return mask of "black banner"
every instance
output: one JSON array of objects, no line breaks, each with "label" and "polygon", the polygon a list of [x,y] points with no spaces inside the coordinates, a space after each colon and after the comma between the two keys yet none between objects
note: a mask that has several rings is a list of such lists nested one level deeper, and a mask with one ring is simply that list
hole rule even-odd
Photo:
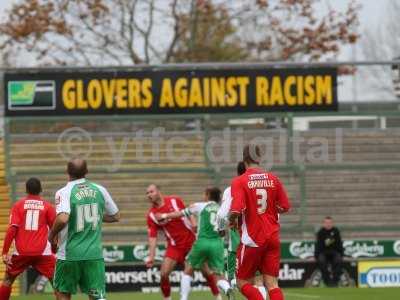
[{"label": "black banner", "polygon": [[[107,292],[123,292],[132,291],[150,293],[160,291],[160,275],[159,266],[148,269],[143,265],[108,265],[106,268],[106,288]],[[284,288],[291,287],[316,287],[322,284],[321,274],[314,262],[286,262],[281,264],[279,275],[279,285]],[[33,269],[28,270],[28,288],[27,293],[41,293],[46,292],[51,293],[51,286],[43,276],[39,277]],[[342,286],[357,286],[358,275],[356,262],[344,262],[342,270],[343,272],[339,284]],[[195,272],[195,276],[192,285],[194,291],[199,290],[209,290],[206,281],[201,272]],[[170,278],[171,286],[174,291],[179,291],[181,277],[183,268],[181,266],[171,273]]]},{"label": "black banner", "polygon": [[251,69],[247,68],[196,70],[164,70],[149,68],[138,70],[113,72],[106,70],[80,72],[63,71],[11,72],[4,75],[5,88],[5,116],[77,115],[142,114],[167,114],[206,113],[260,112],[297,111],[320,111],[337,110],[337,71],[333,68],[291,68]]}]

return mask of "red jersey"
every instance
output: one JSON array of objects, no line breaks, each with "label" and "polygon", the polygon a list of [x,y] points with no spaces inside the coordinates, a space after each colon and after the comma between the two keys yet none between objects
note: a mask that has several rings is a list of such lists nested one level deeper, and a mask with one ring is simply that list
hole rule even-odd
[{"label": "red jersey", "polygon": [[28,195],[15,203],[12,208],[10,218],[10,225],[18,228],[15,238],[15,254],[18,255],[30,256],[43,255],[52,255],[50,244],[48,241],[49,228],[53,226],[56,216],[55,208],[48,202],[44,200],[39,196],[35,195]]},{"label": "red jersey", "polygon": [[147,218],[148,229],[148,233],[149,237],[157,237],[158,230],[163,230],[168,242],[168,246],[176,246],[180,248],[185,248],[189,246],[193,243],[195,239],[195,235],[192,230],[190,222],[184,217],[181,218],[163,221],[161,222],[156,219],[155,215],[158,213],[168,213],[181,210],[185,208],[185,206],[181,198],[174,196],[166,196],[162,199],[164,200],[164,205],[160,207],[154,207],[150,208]]},{"label": "red jersey", "polygon": [[241,213],[242,218],[241,235],[241,240],[243,244],[252,247],[258,247],[264,245],[271,235],[279,230],[279,211],[278,207],[284,211],[289,210],[290,204],[286,192],[279,179],[275,175],[266,172],[258,168],[249,168],[244,174],[233,179],[231,187],[232,203],[230,211],[232,212]]}]

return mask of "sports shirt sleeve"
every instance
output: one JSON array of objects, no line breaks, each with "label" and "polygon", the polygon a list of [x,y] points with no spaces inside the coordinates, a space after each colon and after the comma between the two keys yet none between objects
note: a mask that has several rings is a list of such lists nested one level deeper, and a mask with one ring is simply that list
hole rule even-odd
[{"label": "sports shirt sleeve", "polygon": [[242,213],[242,211],[246,209],[246,201],[245,203],[246,198],[246,194],[244,188],[241,183],[240,178],[241,177],[237,177],[232,181],[231,188],[232,203],[231,205],[230,212],[238,213]]},{"label": "sports shirt sleeve", "polygon": [[48,224],[49,228],[53,228],[52,227],[56,218],[56,211],[52,204],[47,204],[46,216],[47,226]]},{"label": "sports shirt sleeve", "polygon": [[152,238],[157,237],[158,233],[159,226],[153,221],[149,214],[147,217],[148,235],[148,236]]},{"label": "sports shirt sleeve", "polygon": [[56,212],[57,215],[61,213],[63,213],[70,214],[71,210],[70,205],[69,193],[67,193],[65,189],[60,189],[62,190],[57,191],[55,196]]},{"label": "sports shirt sleeve", "polygon": [[100,190],[101,191],[105,201],[105,214],[111,216],[112,216],[118,213],[119,210],[108,191],[104,187],[100,186],[98,186]]},{"label": "sports shirt sleeve", "polygon": [[185,209],[186,207],[182,199],[178,197],[174,198],[176,199],[176,202],[179,209]]},{"label": "sports shirt sleeve", "polygon": [[196,215],[196,216],[200,214],[200,213],[207,204],[208,203],[202,202],[197,202],[199,203],[195,203],[184,209],[182,211],[184,215],[184,216],[188,217],[191,215]]},{"label": "sports shirt sleeve", "polygon": [[10,221],[9,225],[18,227],[21,225],[23,217],[22,217],[20,209],[18,204],[16,204],[12,207],[10,217]]},{"label": "sports shirt sleeve", "polygon": [[225,227],[227,218],[228,218],[229,213],[231,206],[232,199],[231,194],[231,188],[229,187],[227,188],[226,188],[223,194],[222,201],[222,203],[217,213],[217,222],[219,230],[223,230]]}]

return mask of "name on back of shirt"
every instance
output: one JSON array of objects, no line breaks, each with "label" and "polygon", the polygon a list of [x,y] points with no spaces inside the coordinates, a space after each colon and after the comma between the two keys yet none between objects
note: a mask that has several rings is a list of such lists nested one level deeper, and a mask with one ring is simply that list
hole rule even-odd
[{"label": "name on back of shirt", "polygon": [[273,188],[274,186],[274,181],[268,178],[268,174],[262,173],[260,174],[253,174],[249,175],[248,187],[249,189],[262,188]]},{"label": "name on back of shirt", "polygon": [[40,200],[26,200],[24,204],[24,209],[27,210],[44,210],[44,206],[42,201]]},{"label": "name on back of shirt", "polygon": [[75,197],[79,200],[81,200],[85,198],[96,198],[97,191],[92,189],[81,189],[83,190],[79,190],[75,195]]}]

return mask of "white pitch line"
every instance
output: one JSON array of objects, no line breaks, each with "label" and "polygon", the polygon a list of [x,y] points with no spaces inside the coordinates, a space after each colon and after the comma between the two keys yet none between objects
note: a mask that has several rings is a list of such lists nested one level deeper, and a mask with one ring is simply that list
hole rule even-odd
[{"label": "white pitch line", "polygon": [[293,293],[289,292],[290,293],[285,292],[284,294],[287,296],[291,296],[300,298],[313,299],[320,299],[321,297],[317,295],[306,295],[297,293]]}]

